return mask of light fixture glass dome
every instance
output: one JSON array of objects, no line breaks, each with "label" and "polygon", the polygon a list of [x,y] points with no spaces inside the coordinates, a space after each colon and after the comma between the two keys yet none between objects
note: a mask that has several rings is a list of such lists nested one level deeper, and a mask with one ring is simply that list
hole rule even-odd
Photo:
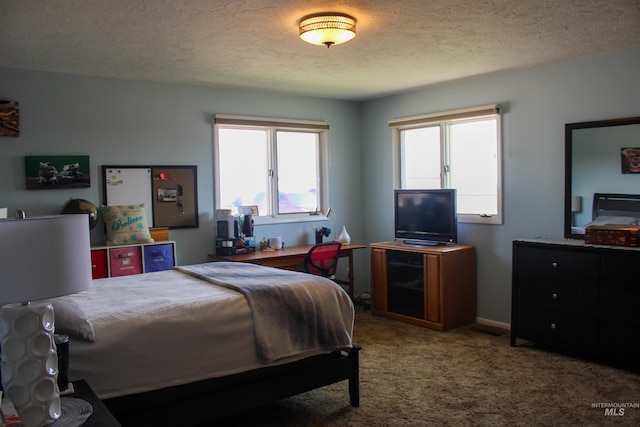
[{"label": "light fixture glass dome", "polygon": [[354,38],[356,34],[356,19],[346,14],[336,13],[331,13],[322,13],[306,16],[301,19],[299,25],[299,36],[302,40],[315,45],[324,45],[328,47],[346,42]]}]

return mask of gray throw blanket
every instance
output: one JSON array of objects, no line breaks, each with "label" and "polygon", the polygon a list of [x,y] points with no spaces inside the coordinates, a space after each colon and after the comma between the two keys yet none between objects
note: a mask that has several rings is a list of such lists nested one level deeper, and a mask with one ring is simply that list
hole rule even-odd
[{"label": "gray throw blanket", "polygon": [[174,267],[178,270],[214,284],[238,291],[246,297],[253,316],[258,356],[263,363],[311,352],[327,352],[351,347],[354,316],[353,305],[347,293],[338,285],[328,279],[304,273],[289,271],[246,263],[224,262],[213,262],[204,264]]}]

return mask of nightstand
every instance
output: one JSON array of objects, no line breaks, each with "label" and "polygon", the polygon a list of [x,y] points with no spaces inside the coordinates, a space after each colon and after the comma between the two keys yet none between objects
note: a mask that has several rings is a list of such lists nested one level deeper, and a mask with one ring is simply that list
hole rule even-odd
[{"label": "nightstand", "polygon": [[93,413],[82,425],[82,427],[121,427],[121,425],[111,413],[101,400],[96,395],[94,391],[90,387],[86,381],[82,380],[77,380],[72,382],[74,389],[74,393],[68,395],[64,395],[61,397],[71,397],[81,399],[91,404],[93,408]]}]

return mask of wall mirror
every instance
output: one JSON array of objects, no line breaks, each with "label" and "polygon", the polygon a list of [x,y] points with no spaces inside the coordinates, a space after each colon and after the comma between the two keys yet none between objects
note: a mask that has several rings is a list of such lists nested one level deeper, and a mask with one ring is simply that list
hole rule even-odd
[{"label": "wall mirror", "polygon": [[593,193],[640,194],[640,116],[628,118],[565,124],[565,218],[564,237],[583,239],[585,226],[593,220]]}]

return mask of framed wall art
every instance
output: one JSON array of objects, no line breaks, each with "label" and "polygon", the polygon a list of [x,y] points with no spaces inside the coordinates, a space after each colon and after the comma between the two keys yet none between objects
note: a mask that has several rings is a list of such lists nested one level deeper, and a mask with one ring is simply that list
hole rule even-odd
[{"label": "framed wall art", "polygon": [[197,195],[197,166],[103,166],[104,192],[104,205],[146,204],[147,218],[150,227],[187,228],[195,228],[199,227],[198,218]]},{"label": "framed wall art", "polygon": [[49,189],[90,188],[90,173],[89,156],[85,155],[53,156],[49,155],[38,155],[34,156],[25,156],[26,190]]},{"label": "framed wall art", "polygon": [[5,100],[0,100],[0,136],[11,136],[15,137],[19,136],[20,131],[19,110],[19,103],[15,101]]},{"label": "framed wall art", "polygon": [[640,174],[640,147],[636,147],[632,148],[621,148],[621,169],[623,174]]}]

